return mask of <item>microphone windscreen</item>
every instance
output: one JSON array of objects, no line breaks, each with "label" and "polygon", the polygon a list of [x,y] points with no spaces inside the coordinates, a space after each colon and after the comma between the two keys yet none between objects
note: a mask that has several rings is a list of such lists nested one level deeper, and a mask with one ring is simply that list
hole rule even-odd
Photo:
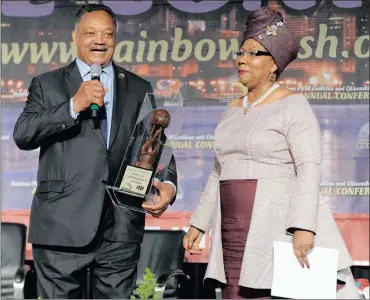
[{"label": "microphone windscreen", "polygon": [[100,77],[102,70],[101,65],[97,64],[92,64],[91,67],[90,74],[91,72],[91,77]]}]

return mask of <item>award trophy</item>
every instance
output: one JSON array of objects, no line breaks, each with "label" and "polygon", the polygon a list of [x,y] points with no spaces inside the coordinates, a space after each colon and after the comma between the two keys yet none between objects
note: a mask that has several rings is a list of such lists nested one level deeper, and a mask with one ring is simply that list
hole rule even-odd
[{"label": "award trophy", "polygon": [[154,179],[157,178],[161,181],[165,180],[166,170],[170,163],[173,153],[172,149],[168,140],[168,136],[180,134],[184,118],[183,107],[169,107],[163,106],[158,108],[153,94],[146,94],[144,101],[142,103],[136,122],[117,177],[113,185],[106,185],[106,190],[113,204],[124,209],[128,209],[144,213],[146,212],[142,207],[143,202],[150,202],[155,203],[157,195],[157,191],[153,184]]}]

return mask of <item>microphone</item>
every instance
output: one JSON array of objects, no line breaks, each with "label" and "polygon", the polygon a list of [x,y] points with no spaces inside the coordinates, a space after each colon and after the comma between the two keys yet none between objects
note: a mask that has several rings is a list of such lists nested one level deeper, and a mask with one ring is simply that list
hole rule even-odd
[{"label": "microphone", "polygon": [[[102,71],[101,66],[102,65],[96,64],[92,64],[90,72],[91,74],[91,80],[96,80],[100,81],[100,76]],[[99,106],[96,104],[91,104],[90,107],[92,118],[97,118],[99,110]]]}]

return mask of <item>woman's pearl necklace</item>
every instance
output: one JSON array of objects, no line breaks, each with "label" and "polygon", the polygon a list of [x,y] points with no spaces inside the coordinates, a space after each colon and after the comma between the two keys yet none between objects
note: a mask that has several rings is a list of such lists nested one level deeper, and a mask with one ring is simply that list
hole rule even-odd
[{"label": "woman's pearl necklace", "polygon": [[261,97],[252,103],[249,103],[248,100],[248,95],[244,96],[243,101],[244,115],[253,107],[261,103],[276,89],[280,86],[278,83],[275,83],[272,87],[265,92]]}]

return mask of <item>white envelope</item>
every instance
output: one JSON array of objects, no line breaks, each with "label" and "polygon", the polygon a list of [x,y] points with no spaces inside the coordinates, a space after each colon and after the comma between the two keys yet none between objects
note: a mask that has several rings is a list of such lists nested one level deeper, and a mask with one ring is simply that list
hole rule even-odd
[{"label": "white envelope", "polygon": [[271,293],[274,296],[297,299],[336,299],[337,275],[337,270],[339,255],[338,249],[333,249],[318,247],[314,247],[307,257],[310,265],[310,270],[306,267],[302,268],[294,254],[292,243],[282,242],[275,241],[273,245],[274,251],[274,260],[273,281]]}]

